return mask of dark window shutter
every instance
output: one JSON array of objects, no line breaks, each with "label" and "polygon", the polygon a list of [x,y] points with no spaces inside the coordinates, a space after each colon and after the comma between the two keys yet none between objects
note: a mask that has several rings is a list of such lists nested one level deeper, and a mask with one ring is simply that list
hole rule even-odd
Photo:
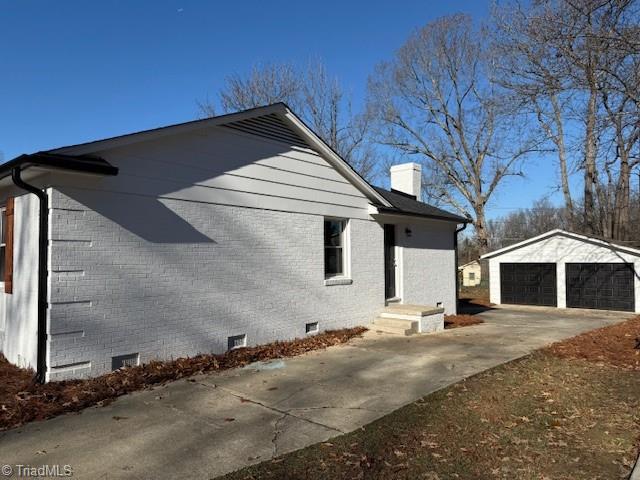
[{"label": "dark window shutter", "polygon": [[5,231],[5,266],[4,275],[5,293],[9,294],[13,294],[13,255],[14,233],[14,197],[8,197],[6,204]]}]

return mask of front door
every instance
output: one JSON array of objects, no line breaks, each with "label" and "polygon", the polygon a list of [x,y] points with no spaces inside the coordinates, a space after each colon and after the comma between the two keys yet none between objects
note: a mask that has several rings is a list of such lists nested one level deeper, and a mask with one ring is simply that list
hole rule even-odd
[{"label": "front door", "polygon": [[385,293],[386,299],[391,299],[396,297],[396,260],[395,237],[395,225],[384,224],[384,249],[385,271]]}]

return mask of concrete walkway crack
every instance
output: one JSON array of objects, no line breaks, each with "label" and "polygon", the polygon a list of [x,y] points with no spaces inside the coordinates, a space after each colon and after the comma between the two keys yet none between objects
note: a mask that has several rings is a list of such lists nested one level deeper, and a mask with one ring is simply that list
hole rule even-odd
[{"label": "concrete walkway crack", "polygon": [[290,413],[290,410],[282,410],[263,403],[256,400],[250,399],[243,395],[224,387],[218,386],[217,387],[233,396],[234,396],[246,402],[249,402],[285,416],[289,416],[320,427],[334,431],[341,434],[346,433],[345,431],[302,417],[300,417]]},{"label": "concrete walkway crack", "polygon": [[279,434],[281,433],[279,429],[279,425],[281,421],[285,419],[287,416],[287,414],[284,414],[274,422],[274,434],[271,441],[273,446],[273,456],[276,457],[278,456],[278,446],[277,442]]},{"label": "concrete walkway crack", "polygon": [[321,410],[319,409],[331,409],[352,410],[359,410],[377,413],[389,413],[384,410],[379,410],[362,407],[352,407],[330,406],[319,406],[317,407],[305,407],[293,408],[289,410],[289,412],[294,411]]}]

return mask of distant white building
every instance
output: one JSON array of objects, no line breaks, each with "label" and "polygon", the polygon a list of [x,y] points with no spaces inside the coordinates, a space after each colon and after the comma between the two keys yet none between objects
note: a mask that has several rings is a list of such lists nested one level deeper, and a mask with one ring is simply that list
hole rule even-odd
[{"label": "distant white building", "polygon": [[458,267],[458,271],[461,273],[462,281],[462,286],[469,287],[478,286],[481,282],[481,266],[478,260],[474,260]]}]

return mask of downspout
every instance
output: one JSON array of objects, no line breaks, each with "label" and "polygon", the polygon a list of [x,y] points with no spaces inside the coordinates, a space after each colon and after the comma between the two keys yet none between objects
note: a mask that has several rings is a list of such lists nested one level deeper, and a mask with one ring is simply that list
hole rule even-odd
[{"label": "downspout", "polygon": [[468,224],[464,223],[461,228],[456,228],[454,235],[454,239],[455,271],[455,290],[456,288],[455,298],[456,314],[457,314],[459,303],[459,280],[458,265],[459,261],[458,256],[458,234],[466,229]]},{"label": "downspout", "polygon": [[38,307],[37,312],[38,318],[37,322],[38,326],[37,339],[37,358],[36,381],[41,384],[46,382],[47,362],[46,356],[47,342],[47,314],[48,280],[48,197],[46,192],[39,188],[29,184],[25,183],[21,176],[22,171],[20,166],[12,168],[12,179],[14,184],[18,187],[36,195],[39,200],[39,249],[38,272]]}]

